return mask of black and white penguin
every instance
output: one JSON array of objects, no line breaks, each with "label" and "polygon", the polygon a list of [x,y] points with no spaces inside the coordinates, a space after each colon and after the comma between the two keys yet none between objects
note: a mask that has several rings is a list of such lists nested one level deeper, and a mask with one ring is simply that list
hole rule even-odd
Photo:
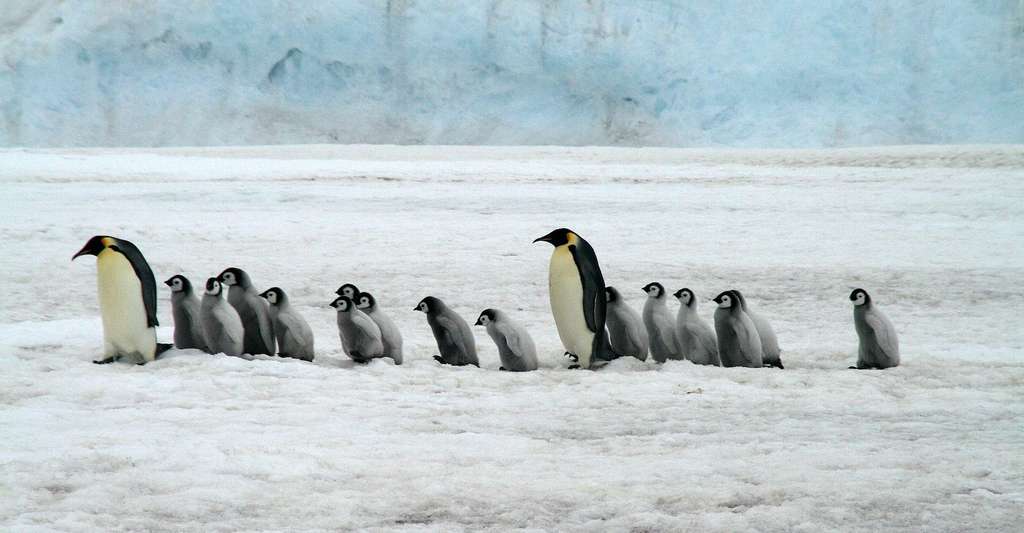
[{"label": "black and white penguin", "polygon": [[533,242],[547,242],[555,247],[549,265],[549,294],[552,311],[560,338],[567,354],[577,362],[570,368],[595,368],[618,356],[612,352],[606,329],[606,301],[604,280],[595,252],[589,243],[577,234],[566,228],[559,228]]},{"label": "black and white penguin", "polygon": [[100,364],[110,363],[123,358],[142,364],[152,361],[171,345],[157,344],[156,329],[158,322],[156,311],[156,285],[153,273],[145,258],[134,244],[129,241],[109,236],[94,236],[73,256],[72,260],[84,255],[97,256],[97,273],[98,295],[104,334],[104,358],[93,362]]},{"label": "black and white penguin", "polygon": [[719,294],[714,300],[718,305],[714,315],[714,319],[720,357],[723,367],[739,367],[761,368],[763,364],[763,353],[759,335],[753,322],[743,309],[734,291],[726,291]]},{"label": "black and white penguin", "polygon": [[655,361],[662,363],[668,360],[685,360],[683,353],[680,347],[675,329],[675,320],[667,305],[667,294],[662,284],[658,282],[650,282],[641,289],[646,293],[648,297],[643,308],[642,317],[650,339],[650,352]]},{"label": "black and white penguin", "polygon": [[244,352],[253,355],[257,354],[276,355],[276,346],[273,325],[268,302],[260,296],[253,284],[249,275],[243,270],[235,267],[231,267],[224,270],[217,279],[228,288],[227,300],[237,311],[242,321],[244,329]]},{"label": "black and white penguin", "polygon": [[202,331],[200,319],[200,302],[189,279],[183,275],[177,274],[163,282],[170,287],[172,292],[172,316],[174,320],[174,346],[179,349],[198,349],[204,351],[208,351]]},{"label": "black and white penguin", "polygon": [[721,366],[721,361],[718,350],[717,337],[709,325],[699,316],[696,296],[690,288],[681,288],[673,294],[680,303],[676,321],[676,332],[683,355],[694,364]]},{"label": "black and white penguin", "polygon": [[472,365],[479,367],[479,362],[474,337],[469,325],[460,315],[450,308],[441,300],[432,296],[427,296],[419,302],[413,310],[425,313],[440,353],[433,358],[440,363],[458,366]]},{"label": "black and white penguin", "polygon": [[641,316],[624,301],[619,291],[613,287],[609,286],[605,288],[606,300],[606,322],[611,348],[615,352],[627,356],[631,356],[643,361],[647,360],[650,343],[648,334]]},{"label": "black and white penguin", "polygon": [[274,326],[274,331],[278,347],[278,353],[279,357],[294,358],[306,361],[311,361],[315,358],[314,339],[313,332],[305,319],[291,304],[288,295],[278,287],[274,287],[259,294],[270,303],[270,313]]},{"label": "black and white penguin", "polygon": [[479,316],[475,324],[485,326],[487,332],[497,346],[501,363],[499,370],[517,372],[537,370],[538,366],[535,344],[526,329],[503,312],[496,309],[485,309]]},{"label": "black and white penguin", "polygon": [[335,292],[337,296],[344,296],[355,302],[358,296],[361,292],[354,284],[349,283],[345,283],[338,288]]},{"label": "black and white penguin", "polygon": [[763,365],[783,369],[784,367],[781,361],[781,352],[775,332],[769,322],[762,316],[751,309],[748,305],[745,296],[738,290],[734,290],[735,295],[739,299],[742,308],[752,320],[757,330],[762,344],[763,356]]},{"label": "black and white penguin", "polygon": [[864,289],[858,288],[851,292],[849,299],[854,303],[854,321],[859,340],[858,357],[857,366],[850,368],[865,369],[883,369],[898,366],[900,362],[899,348],[897,335],[894,327],[887,317],[875,306],[870,296]]}]

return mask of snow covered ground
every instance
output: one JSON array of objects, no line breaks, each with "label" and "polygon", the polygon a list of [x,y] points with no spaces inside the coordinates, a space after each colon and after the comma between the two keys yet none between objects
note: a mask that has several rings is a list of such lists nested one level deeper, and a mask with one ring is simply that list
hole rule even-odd
[{"label": "snow covered ground", "polygon": [[[216,149],[0,151],[0,291],[0,528],[7,531],[176,530],[508,530],[902,531],[1018,529],[1024,500],[1024,329],[1019,326],[1024,297],[1024,146],[922,147],[820,151],[314,146]],[[644,283],[657,279],[673,290],[688,285],[705,299],[726,288],[741,288],[777,329],[787,370],[725,369],[621,360],[598,372],[568,371],[547,306],[546,273],[550,247],[531,240],[565,224],[593,243],[608,279],[639,309]],[[314,364],[265,357],[251,362],[181,350],[145,367],[90,364],[101,348],[93,263],[69,259],[90,235],[118,235],[139,244],[160,281],[180,271],[198,282],[232,264],[247,269],[259,287],[283,286],[313,326],[319,350]],[[471,321],[485,306],[503,308],[527,326],[537,341],[543,369],[527,374],[500,373],[496,350],[481,328],[475,328],[483,368],[443,368],[432,362],[432,338],[422,315],[411,310],[421,296],[440,296]],[[372,291],[405,333],[408,364],[398,368],[383,360],[356,369],[341,353],[329,300],[345,280]],[[857,345],[848,293],[855,285],[868,288],[899,330],[905,365],[885,373],[848,371]],[[159,286],[160,337],[171,339],[169,293]]]}]

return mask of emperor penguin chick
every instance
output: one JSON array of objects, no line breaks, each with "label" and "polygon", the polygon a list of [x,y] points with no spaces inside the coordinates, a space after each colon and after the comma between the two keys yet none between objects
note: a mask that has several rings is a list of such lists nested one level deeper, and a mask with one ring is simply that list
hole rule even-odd
[{"label": "emperor penguin chick", "polygon": [[700,316],[698,312],[696,295],[689,288],[684,288],[677,291],[674,295],[680,303],[676,321],[676,331],[681,351],[686,358],[695,364],[721,366],[721,361],[718,351],[718,343],[714,332],[711,328]]},{"label": "emperor penguin chick", "polygon": [[761,315],[755,312],[749,307],[745,297],[739,290],[733,290],[737,298],[738,298],[743,309],[752,320],[758,332],[762,345],[764,365],[783,369],[784,367],[781,361],[781,351],[774,330],[768,321]]},{"label": "emperor penguin chick", "polygon": [[174,346],[179,349],[197,349],[208,352],[202,330],[200,318],[200,301],[193,288],[192,284],[185,276],[178,274],[163,282],[171,288],[172,314],[174,321]]},{"label": "emperor penguin chick", "polygon": [[229,303],[236,309],[242,321],[244,329],[244,353],[275,355],[275,343],[273,325],[270,315],[268,302],[259,296],[248,274],[239,268],[231,267],[223,271],[218,279],[222,284],[229,287],[228,298]]},{"label": "emperor penguin chick", "polygon": [[278,346],[278,355],[282,357],[294,358],[311,362],[314,358],[314,339],[312,331],[307,322],[291,304],[288,295],[282,290],[276,286],[260,294],[270,305],[270,315],[274,325],[274,330]]},{"label": "emperor penguin chick", "polygon": [[401,365],[403,361],[403,338],[397,326],[389,316],[380,309],[374,296],[370,293],[362,292],[358,297],[357,308],[367,314],[380,328],[384,350],[383,355],[392,359],[396,365]]},{"label": "emperor penguin chick", "polygon": [[849,297],[854,304],[854,323],[859,340],[857,369],[884,369],[898,366],[900,362],[898,339],[895,328],[886,316],[874,304],[872,299],[864,289],[856,288]]},{"label": "emperor penguin chick", "polygon": [[479,363],[472,331],[464,319],[438,298],[427,296],[413,309],[425,313],[437,345],[440,355],[434,357],[439,363],[457,366],[471,365],[479,367]]},{"label": "emperor penguin chick", "polygon": [[611,349],[615,352],[624,356],[631,356],[643,361],[647,359],[650,343],[648,333],[640,315],[623,300],[619,291],[613,287],[605,287],[605,293],[607,306],[606,321]]},{"label": "emperor penguin chick", "polygon": [[200,315],[200,320],[204,338],[210,353],[223,353],[230,356],[241,356],[244,352],[244,328],[237,312],[227,301],[224,294],[223,286],[217,278],[209,278],[206,283],[206,289],[201,302]]},{"label": "emperor penguin chick", "polygon": [[726,367],[744,366],[743,367],[759,368],[763,366],[763,353],[759,335],[753,322],[743,310],[739,300],[734,291],[726,291],[719,294],[714,300],[718,305],[714,316],[715,326],[722,365]]},{"label": "emperor penguin chick", "polygon": [[384,349],[380,329],[374,321],[356,307],[352,300],[345,296],[339,296],[331,304],[337,311],[337,324],[344,351],[355,363],[367,363],[372,359],[382,357]]},{"label": "emperor penguin chick", "polygon": [[677,343],[675,328],[675,319],[667,306],[667,298],[663,285],[658,282],[653,282],[646,285],[643,289],[648,296],[643,309],[643,318],[651,343],[651,354],[657,362],[662,363],[668,360],[680,360],[685,359]]},{"label": "emperor penguin chick", "polygon": [[496,309],[486,309],[479,315],[476,325],[484,325],[487,332],[497,346],[501,363],[500,370],[519,372],[536,370],[538,366],[536,350],[534,343],[528,332],[524,328],[501,311]]}]

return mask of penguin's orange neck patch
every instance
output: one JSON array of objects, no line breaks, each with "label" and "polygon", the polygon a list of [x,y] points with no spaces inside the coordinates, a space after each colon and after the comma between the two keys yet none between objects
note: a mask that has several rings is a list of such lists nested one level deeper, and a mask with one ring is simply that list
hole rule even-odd
[{"label": "penguin's orange neck patch", "polygon": [[101,243],[106,247],[108,247],[114,244],[114,240],[110,237],[106,237],[101,239]]},{"label": "penguin's orange neck patch", "polygon": [[577,244],[578,240],[578,239],[577,235],[572,232],[568,232],[566,235],[567,245],[573,245]]}]

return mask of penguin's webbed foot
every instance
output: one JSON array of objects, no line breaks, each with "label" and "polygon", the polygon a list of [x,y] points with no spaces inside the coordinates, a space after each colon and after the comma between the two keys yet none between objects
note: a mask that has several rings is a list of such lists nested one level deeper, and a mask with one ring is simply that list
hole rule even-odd
[{"label": "penguin's webbed foot", "polygon": [[508,371],[508,369],[506,369],[506,368],[502,366],[503,367],[499,367],[499,371]]},{"label": "penguin's webbed foot", "polygon": [[572,364],[568,366],[568,369],[581,369],[581,366],[578,364]]},{"label": "penguin's webbed foot", "polygon": [[564,355],[574,362],[578,362],[579,360],[578,356],[569,352],[566,351]]},{"label": "penguin's webbed foot", "polygon": [[442,364],[447,364],[447,363],[442,357],[438,355],[434,355],[433,358],[435,360],[439,363]]},{"label": "penguin's webbed foot", "polygon": [[97,360],[93,360],[92,362],[99,365],[108,364],[115,362],[119,357],[117,356],[110,356],[108,357],[103,359]]}]

